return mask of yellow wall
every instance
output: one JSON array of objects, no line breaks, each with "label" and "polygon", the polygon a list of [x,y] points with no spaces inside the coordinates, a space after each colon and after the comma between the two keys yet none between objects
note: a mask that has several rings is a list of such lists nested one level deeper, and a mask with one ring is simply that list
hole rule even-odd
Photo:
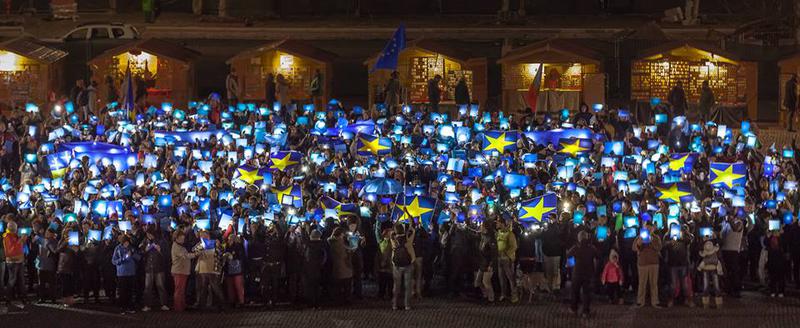
[{"label": "yellow wall", "polygon": [[0,51],[0,107],[8,108],[15,106],[21,106],[28,102],[34,102],[40,105],[44,105],[47,100],[47,95],[51,88],[55,88],[51,80],[51,75],[48,69],[49,65],[41,63],[33,59],[15,54],[7,51]]},{"label": "yellow wall", "polygon": [[275,76],[280,73],[290,80],[290,98],[297,101],[304,102],[310,99],[310,84],[316,70],[320,70],[326,83],[324,92],[329,93],[328,82],[331,78],[326,66],[316,61],[297,56],[278,50],[263,51],[251,57],[242,57],[234,59],[232,64],[236,69],[240,79],[240,87],[243,99],[252,100],[265,100],[265,79],[270,72]]}]

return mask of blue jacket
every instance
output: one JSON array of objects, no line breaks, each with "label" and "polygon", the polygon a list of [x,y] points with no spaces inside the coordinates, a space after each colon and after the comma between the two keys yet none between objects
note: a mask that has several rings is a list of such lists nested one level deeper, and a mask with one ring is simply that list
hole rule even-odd
[{"label": "blue jacket", "polygon": [[[140,257],[140,255],[133,251],[131,248],[127,248],[121,244],[115,248],[112,258],[112,262],[116,267],[116,272],[118,277],[125,277],[134,276],[136,273],[136,262]],[[133,255],[129,256],[127,255],[130,250]]]}]

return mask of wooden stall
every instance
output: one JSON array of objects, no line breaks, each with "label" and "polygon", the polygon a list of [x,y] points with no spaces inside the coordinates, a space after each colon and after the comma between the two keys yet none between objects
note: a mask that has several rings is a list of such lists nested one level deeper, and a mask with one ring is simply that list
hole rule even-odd
[{"label": "wooden stall", "polygon": [[323,86],[323,103],[330,99],[331,83],[333,76],[333,61],[338,57],[334,54],[301,41],[293,40],[281,40],[239,53],[227,61],[236,71],[239,78],[241,98],[245,100],[252,100],[263,101],[265,97],[265,82],[268,74],[282,74],[288,81],[290,85],[290,97],[293,101],[302,102],[307,102],[311,100],[310,89],[311,83],[317,70],[322,74]]},{"label": "wooden stall", "polygon": [[143,85],[147,89],[147,104],[158,104],[162,102],[171,102],[182,106],[197,96],[195,88],[195,59],[201,54],[193,50],[164,40],[150,38],[134,41],[106,51],[94,58],[89,62],[92,73],[92,80],[97,81],[100,87],[100,94],[104,100],[108,92],[105,82],[107,76],[112,77],[118,90],[122,90],[121,85],[128,68],[130,68],[135,85]]},{"label": "wooden stall", "polygon": [[741,61],[734,55],[712,46],[694,42],[671,42],[663,45],[641,51],[631,65],[631,98],[636,101],[649,104],[654,97],[666,101],[671,90],[678,81],[682,82],[690,106],[687,115],[692,116],[699,100],[703,81],[708,81],[716,100],[716,109],[731,113],[738,117],[756,117],[757,105],[757,63]]},{"label": "wooden stall", "polygon": [[606,83],[606,76],[603,72],[602,56],[599,52],[580,45],[575,40],[551,39],[538,42],[514,49],[506,53],[497,62],[502,65],[503,107],[506,111],[521,112],[532,105],[526,103],[525,96],[533,83],[540,67],[543,69],[539,95],[536,107],[538,112],[560,110],[566,108],[575,113],[583,101],[590,106],[597,103],[605,103]]},{"label": "wooden stall", "polygon": [[[401,51],[398,57],[398,65],[397,69],[403,92],[401,96],[403,103],[428,103],[427,90],[427,82],[437,74],[443,77],[440,86],[442,93],[440,105],[446,108],[455,108],[454,90],[458,82],[462,77],[466,80],[472,103],[483,104],[487,99],[487,60],[483,57],[474,58],[462,51],[453,49],[439,41],[428,39],[419,39],[406,43],[406,48]],[[369,71],[368,81],[370,106],[378,102],[382,102],[384,88],[392,72],[384,69],[372,70],[380,53],[363,62]]]},{"label": "wooden stall", "polygon": [[63,86],[64,61],[62,59],[67,56],[66,52],[50,47],[31,37],[20,37],[0,43],[0,109],[5,110],[23,107],[25,103],[31,102],[46,108],[50,98],[51,93],[56,94],[60,92]]}]

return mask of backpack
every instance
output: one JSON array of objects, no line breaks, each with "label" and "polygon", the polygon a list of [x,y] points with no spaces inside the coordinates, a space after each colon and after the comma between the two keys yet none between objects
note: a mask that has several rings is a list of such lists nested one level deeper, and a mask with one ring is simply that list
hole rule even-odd
[{"label": "backpack", "polygon": [[407,241],[405,236],[400,236],[395,238],[396,245],[392,250],[392,263],[397,267],[403,267],[407,266],[411,264],[411,257],[406,246]]}]

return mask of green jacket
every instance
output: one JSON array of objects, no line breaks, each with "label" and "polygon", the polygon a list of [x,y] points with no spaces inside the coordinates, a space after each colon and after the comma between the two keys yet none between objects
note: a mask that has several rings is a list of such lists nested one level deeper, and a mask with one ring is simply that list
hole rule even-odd
[{"label": "green jacket", "polygon": [[496,234],[497,241],[498,253],[499,258],[507,258],[514,262],[516,256],[517,244],[516,238],[513,232],[509,230],[498,230]]},{"label": "green jacket", "polygon": [[142,10],[145,12],[152,12],[154,9],[155,0],[142,0]]}]

